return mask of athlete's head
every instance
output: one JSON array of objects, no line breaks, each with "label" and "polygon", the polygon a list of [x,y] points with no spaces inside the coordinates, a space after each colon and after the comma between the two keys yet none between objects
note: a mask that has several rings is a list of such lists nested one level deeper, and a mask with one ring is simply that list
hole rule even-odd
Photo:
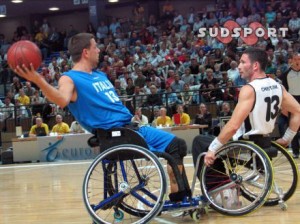
[{"label": "athlete's head", "polygon": [[265,71],[267,65],[268,59],[268,57],[265,51],[257,48],[253,48],[251,47],[246,49],[241,57],[239,66],[238,66],[241,77],[247,80],[250,80],[253,75],[257,73],[261,73]]},{"label": "athlete's head", "polygon": [[69,42],[68,43],[68,49],[74,63],[76,63],[80,61],[83,57],[87,59],[91,62],[93,66],[96,66],[98,62],[99,58],[99,53],[100,51],[96,43],[95,38],[92,34],[88,33],[79,33],[70,38]]}]

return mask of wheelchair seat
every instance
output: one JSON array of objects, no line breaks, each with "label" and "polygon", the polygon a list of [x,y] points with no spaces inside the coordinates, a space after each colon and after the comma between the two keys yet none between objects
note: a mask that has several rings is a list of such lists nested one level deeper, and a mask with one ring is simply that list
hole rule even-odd
[{"label": "wheelchair seat", "polygon": [[102,152],[112,147],[117,146],[123,144],[132,144],[140,146],[145,148],[148,149],[148,146],[143,137],[141,136],[135,131],[131,129],[123,127],[116,127],[118,128],[114,128],[107,130],[101,129],[97,129],[96,131],[96,135],[91,137],[88,141],[89,146],[92,147],[100,146],[100,152]]}]

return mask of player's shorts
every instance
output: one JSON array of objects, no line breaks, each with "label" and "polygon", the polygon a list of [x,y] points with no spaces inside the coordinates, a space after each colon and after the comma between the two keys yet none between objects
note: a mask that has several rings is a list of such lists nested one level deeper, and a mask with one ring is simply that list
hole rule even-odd
[{"label": "player's shorts", "polygon": [[170,143],[166,149],[165,152],[171,155],[174,159],[177,165],[183,165],[183,157],[187,155],[187,146],[185,140],[181,139],[182,138],[175,137]]}]

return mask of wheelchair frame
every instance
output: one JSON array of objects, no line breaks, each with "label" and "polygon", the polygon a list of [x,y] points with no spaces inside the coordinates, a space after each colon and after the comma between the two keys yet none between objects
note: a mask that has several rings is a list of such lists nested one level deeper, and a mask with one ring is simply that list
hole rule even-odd
[{"label": "wheelchair frame", "polygon": [[[203,154],[198,156],[191,189],[192,195],[184,198],[182,202],[173,202],[166,199],[167,184],[165,171],[158,157],[162,157],[162,153],[154,153],[145,148],[145,142],[135,131],[124,128],[118,128],[107,131],[99,130],[96,138],[92,138],[88,143],[92,146],[100,145],[101,152],[88,169],[84,179],[83,188],[84,204],[95,223],[113,223],[117,222],[130,223],[147,223],[162,212],[177,211],[187,211],[183,214],[188,214],[195,220],[199,220],[200,216],[205,212],[208,205],[220,213],[234,216],[245,215],[259,208],[267,201],[273,185],[273,172],[271,162],[267,154],[259,146],[244,141],[230,142],[216,152],[216,156],[224,166],[223,177],[220,176],[219,168],[202,166],[199,170]],[[197,176],[200,180],[202,195],[194,196],[195,187]],[[228,206],[229,197],[225,194],[229,189],[235,192],[237,198]],[[177,166],[172,165],[180,189],[181,181],[176,170]],[[241,201],[239,200],[248,196],[248,200]],[[152,187],[151,181],[157,183]],[[149,171],[154,169],[155,174]],[[209,180],[211,175],[214,179]]]}]

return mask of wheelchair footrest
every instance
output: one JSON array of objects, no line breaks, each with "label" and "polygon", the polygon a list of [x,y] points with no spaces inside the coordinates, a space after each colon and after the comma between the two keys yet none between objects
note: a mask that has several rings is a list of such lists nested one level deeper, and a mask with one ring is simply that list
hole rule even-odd
[{"label": "wheelchair footrest", "polygon": [[190,197],[191,195],[191,191],[189,190],[183,190],[185,191],[181,191],[174,193],[170,193],[169,196],[171,202],[177,202],[181,201],[186,197]]}]

